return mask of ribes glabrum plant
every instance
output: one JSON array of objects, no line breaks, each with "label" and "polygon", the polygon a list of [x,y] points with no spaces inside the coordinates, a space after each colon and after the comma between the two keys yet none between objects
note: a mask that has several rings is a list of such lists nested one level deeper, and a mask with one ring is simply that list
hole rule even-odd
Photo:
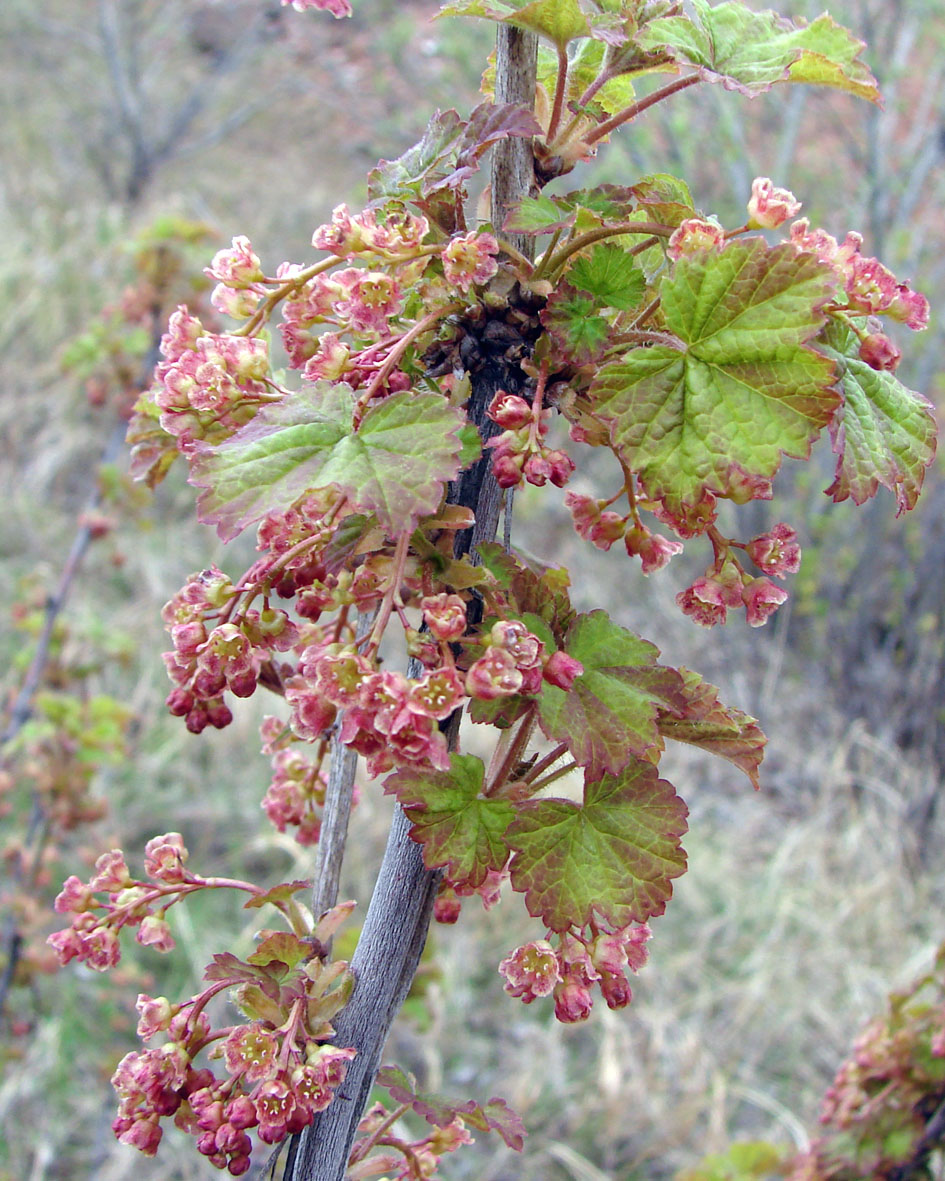
[{"label": "ribes glabrum plant", "polygon": [[[676,600],[696,623],[711,627],[744,608],[749,624],[762,625],[788,596],[782,584],[801,561],[795,531],[785,522],[744,541],[722,532],[718,504],[770,499],[783,456],[805,460],[825,427],[837,459],[831,498],[861,503],[885,485],[903,510],[914,505],[935,446],[932,407],[895,378],[899,351],[882,329],[885,318],[923,329],[929,305],[848,234],[842,242],[798,217],[800,201],[765,177],[751,185],[744,223],[727,228],[698,209],[684,181],[662,173],[586,190],[544,192],[648,108],[693,85],[716,82],[749,97],[783,84],[818,83],[879,101],[860,43],[826,15],[798,25],[734,2],[651,0],[453,0],[441,13],[498,21],[501,51],[471,117],[439,112],[415,147],[370,173],[366,209],[340,207],[313,233],[314,260],[265,267],[245,236],[212,259],[213,308],[234,321],[230,331],[213,332],[184,305],[170,318],[153,387],[140,399],[130,430],[135,474],[155,484],[177,454],[186,459],[201,518],[227,540],[255,525],[260,558],[235,581],[214,566],[192,576],[167,605],[169,708],[194,732],[230,724],[232,700],[265,688],[285,698],[286,712],[262,725],[274,775],[262,805],[274,825],[317,847],[314,918],[296,897],[305,882],[265,888],[191,873],[179,834],[156,837],[146,849],[146,879],[133,879],[119,851],[104,854],[90,883],[70,879],[56,903],[72,925],[51,938],[59,955],[105,969],[117,961],[122,927],[163,951],[174,945],[167,912],[190,892],[229,885],[275,907],[290,929],[266,933],[248,959],[216,955],[204,990],[183,1003],[139,997],[143,1050],[127,1055],[116,1072],[118,1138],[153,1155],[166,1117],[193,1134],[209,1162],[238,1176],[249,1168],[253,1134],[270,1144],[315,1125],[287,1166],[291,1177],[434,1177],[439,1158],[469,1140],[468,1126],[495,1130],[517,1148],[523,1131],[502,1100],[454,1102],[423,1094],[395,1067],[380,1072],[396,1106],[370,1108],[353,1140],[389,1022],[409,982],[430,916],[455,923],[465,899],[519,895],[539,930],[498,964],[509,993],[529,1004],[550,997],[560,1021],[585,1020],[598,994],[614,1009],[631,1001],[628,977],[645,963],[650,928],[685,868],[686,805],[658,770],[666,739],[687,742],[727,758],[757,786],[764,739],[754,719],[724,704],[698,673],[659,664],[657,647],[608,618],[572,608],[567,571],[542,566],[493,541],[502,489],[508,534],[513,490],[526,483],[558,493],[592,448],[609,448],[623,475],[599,496],[563,492],[579,535],[603,550],[620,541],[649,575],[689,544],[708,545],[708,567]],[[330,937],[351,907],[337,903],[337,866],[352,798],[355,755],[399,806],[376,892],[352,966],[331,960]],[[469,225],[466,186],[489,150],[522,160],[528,168],[510,183],[494,165],[491,221]],[[392,884],[407,863],[420,865],[420,899],[409,932]],[[498,732],[489,760],[461,751],[459,716]],[[243,1023],[214,1029],[207,1001],[229,989]],[[412,1107],[435,1129],[411,1144],[396,1134],[397,1120]],[[584,774],[583,802],[554,795],[553,783],[576,768]],[[290,375],[274,367],[269,324],[275,318]],[[555,417],[570,426],[568,450],[548,443]],[[347,3],[294,0],[294,6],[347,14]]]}]

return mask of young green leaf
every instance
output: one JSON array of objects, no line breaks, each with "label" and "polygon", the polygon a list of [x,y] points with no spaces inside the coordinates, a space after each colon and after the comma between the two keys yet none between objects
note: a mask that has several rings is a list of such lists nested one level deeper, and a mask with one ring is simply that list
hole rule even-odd
[{"label": "young green leaf", "polygon": [[646,24],[636,38],[637,44],[646,50],[667,52],[678,61],[698,67],[705,78],[749,95],[759,94],[779,82],[810,83],[838,88],[878,103],[880,97],[874,77],[858,58],[865,45],[825,13],[809,24],[792,24],[770,11],[755,12],[739,1],[710,6],[706,0],[692,0],[696,18],[677,16],[655,19]]},{"label": "young green leaf", "polygon": [[579,256],[567,272],[567,280],[576,287],[594,296],[598,306],[626,310],[639,305],[644,289],[644,278],[642,272],[630,256],[617,245],[598,243],[588,255]]},{"label": "young green leaf", "polygon": [[824,351],[837,362],[844,402],[829,425],[834,448],[838,456],[834,482],[826,491],[837,502],[850,498],[858,505],[873,496],[881,484],[895,494],[899,512],[913,508],[919,495],[927,468],[934,456],[936,447],[936,426],[934,408],[922,395],[903,386],[891,372],[875,370],[859,358],[857,337],[848,328],[832,326],[823,339]]},{"label": "young green leaf", "polygon": [[570,692],[545,683],[539,699],[539,721],[544,732],[555,740],[567,742],[573,756],[593,776],[622,770],[633,758],[645,758],[663,748],[657,720],[661,710],[682,713],[686,704],[682,679],[675,670],[657,664],[658,648],[612,622],[604,611],[598,610],[577,617],[568,635],[564,651],[582,663],[584,672],[576,678]]},{"label": "young green leaf", "polygon": [[561,282],[550,296],[540,314],[541,322],[568,361],[581,365],[586,364],[601,356],[609,340],[610,328],[608,321],[598,313],[599,302],[587,292],[578,290],[568,282]]},{"label": "young green leaf", "polygon": [[702,251],[681,257],[660,288],[666,324],[678,343],[636,349],[601,369],[589,393],[596,416],[610,426],[613,448],[627,466],[638,471],[647,496],[661,500],[669,513],[698,532],[702,529],[700,507],[711,494],[732,495],[746,475],[769,479],[779,467],[783,454],[803,458],[839,404],[833,363],[807,345],[825,323],[820,307],[834,289],[831,271],[809,254],[798,254],[789,244],[770,248],[759,238],[730,243],[722,253]]},{"label": "young green leaf", "polygon": [[685,872],[686,858],[680,842],[687,829],[687,809],[671,784],[660,778],[651,763],[634,761],[617,775],[586,781],[582,805],[563,799],[532,800],[522,804],[506,836],[513,853],[511,876],[513,888],[524,893],[527,909],[553,930],[560,931],[598,919],[616,928],[661,914],[672,893],[672,880]]},{"label": "young green leaf", "polygon": [[391,775],[384,784],[384,792],[398,798],[412,826],[410,836],[423,846],[423,858],[427,868],[444,868],[449,882],[475,888],[482,884],[490,870],[502,870],[509,852],[502,836],[514,816],[514,808],[506,800],[482,798],[484,770],[481,760],[473,756],[452,754],[450,771],[440,772],[418,768],[404,768]]},{"label": "young green leaf", "polygon": [[190,481],[205,490],[197,502],[201,521],[214,524],[225,541],[268,513],[285,510],[306,491],[335,485],[348,495],[353,507],[376,514],[381,526],[390,532],[412,528],[420,517],[437,509],[445,485],[459,470],[461,414],[436,393],[398,393],[371,407],[354,430],[355,394],[347,385],[320,380],[279,402],[261,409],[245,428],[194,462]]}]

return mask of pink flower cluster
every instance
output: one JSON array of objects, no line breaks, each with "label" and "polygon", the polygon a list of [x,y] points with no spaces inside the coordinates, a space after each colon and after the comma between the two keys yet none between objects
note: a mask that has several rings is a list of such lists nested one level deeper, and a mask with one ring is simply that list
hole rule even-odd
[{"label": "pink flower cluster", "polygon": [[581,663],[563,651],[557,651],[549,656],[545,651],[544,644],[518,620],[500,620],[493,625],[487,639],[484,652],[468,669],[465,680],[465,690],[471,698],[487,701],[514,695],[534,696],[539,693],[545,681],[567,690],[584,670]]},{"label": "pink flower cluster", "polygon": [[597,984],[608,1006],[613,1010],[630,1004],[632,993],[626,973],[639,971],[647,959],[646,943],[651,933],[648,926],[632,924],[612,932],[600,931],[587,938],[570,933],[559,934],[557,949],[547,940],[533,941],[518,948],[499,964],[499,971],[505,978],[505,991],[527,1004],[539,997],[554,995],[556,1019],[565,1023],[574,1023],[588,1018],[593,1006],[592,985]]},{"label": "pink flower cluster", "polygon": [[231,1028],[221,1046],[228,1077],[223,1083],[208,1069],[194,1068],[195,1056],[216,1038],[202,1007],[215,987],[179,1007],[165,999],[139,995],[139,1035],[145,1043],[160,1032],[168,1039],[160,1046],[126,1054],[110,1080],[119,1097],[118,1112],[112,1127],[118,1139],[153,1157],[162,1137],[161,1119],[173,1116],[176,1127],[195,1135],[197,1149],[214,1166],[238,1177],[251,1168],[251,1128],[263,1143],[273,1144],[309,1125],[315,1114],[329,1106],[356,1050],[318,1043],[305,1037],[293,1041],[291,1035],[258,1020]]},{"label": "pink flower cluster", "polygon": [[564,451],[548,448],[544,441],[551,415],[549,410],[536,412],[525,399],[499,390],[493,399],[487,412],[492,420],[504,428],[502,433],[488,440],[486,446],[493,450],[492,469],[498,485],[504,488],[519,486],[523,481],[542,487],[548,480],[557,487],[564,487],[575,469],[574,463]]},{"label": "pink flower cluster", "polygon": [[623,516],[605,507],[609,502],[569,491],[564,500],[571,512],[577,534],[600,549],[608,551],[616,540],[623,539],[628,555],[641,557],[643,574],[649,574],[665,567],[674,555],[683,551],[683,545],[653,533],[644,526],[632,524],[630,516]]},{"label": "pink flower cluster", "polygon": [[849,306],[853,311],[873,315],[884,314],[916,331],[928,327],[929,305],[926,298],[903,283],[899,283],[893,273],[875,258],[861,254],[862,236],[850,231],[842,243],[821,229],[810,230],[808,219],[801,219],[790,226],[790,241],[798,250],[811,252],[833,269],[846,294]]},{"label": "pink flower cluster", "polygon": [[463,700],[463,684],[453,667],[443,667],[426,672],[422,677],[410,679],[394,671],[379,671],[372,662],[352,648],[335,644],[310,646],[302,652],[299,679],[291,695],[293,729],[307,738],[313,736],[311,715],[318,713],[332,721],[336,708],[345,710],[339,739],[365,757],[369,774],[378,775],[396,766],[429,765],[444,770],[450,767],[445,738],[436,723],[447,718]]},{"label": "pink flower cluster", "polygon": [[292,746],[275,751],[272,760],[273,777],[262,801],[262,806],[269,820],[279,832],[285,832],[288,827],[296,828],[295,838],[300,845],[313,845],[318,842],[321,826],[321,817],[327,783],[324,772],[303,753]]},{"label": "pink flower cluster", "polygon": [[315,249],[334,254],[340,258],[377,256],[388,262],[405,262],[416,257],[429,231],[429,223],[425,217],[412,214],[404,210],[380,223],[374,210],[366,210],[353,216],[345,203],[333,209],[331,222],[318,227],[312,236],[312,244]]},{"label": "pink flower cluster", "polygon": [[163,617],[173,642],[173,650],[163,654],[166,670],[175,687],[165,702],[173,715],[185,717],[188,730],[199,734],[208,724],[223,729],[233,718],[222,698],[227,689],[238,697],[250,697],[255,691],[260,670],[272,653],[288,651],[299,642],[299,630],[284,611],[268,607],[245,611],[236,622],[223,622],[208,629],[207,622],[220,614],[221,601],[233,596],[232,584],[218,571],[212,569],[190,577],[185,587],[163,608]]},{"label": "pink flower cluster", "polygon": [[155,370],[154,402],[161,411],[160,422],[163,429],[176,438],[178,449],[189,456],[203,443],[218,443],[236,431],[252,418],[259,405],[276,397],[269,382],[270,366],[266,342],[260,338],[207,333],[200,322],[182,306],[170,318],[168,329],[161,341],[162,361]]},{"label": "pink flower cluster", "polygon": [[[676,601],[684,613],[702,626],[708,627],[725,622],[728,610],[745,608],[747,621],[753,627],[762,626],[788,597],[787,592],[765,577],[755,578],[746,573],[730,553],[676,597]],[[780,578],[799,569],[801,554],[795,531],[782,522],[771,530],[754,538],[743,546],[750,559],[766,574]]]},{"label": "pink flower cluster", "polygon": [[[170,833],[150,839],[145,848],[145,868],[149,883],[131,878],[123,853],[116,849],[102,855],[96,861],[94,874],[87,884],[74,875],[68,877],[54,903],[57,913],[74,915],[70,926],[49,936],[46,942],[53,948],[60,963],[64,965],[75,959],[98,971],[106,971],[120,961],[119,931],[125,927],[136,927],[136,942],[163,952],[170,951],[175,945],[164,911],[197,885],[205,882],[184,868],[188,853],[179,833]],[[107,894],[107,901],[97,900],[96,894]]]},{"label": "pink flower cluster", "polygon": [[471,232],[464,235],[454,236],[445,247],[441,257],[447,282],[467,294],[472,286],[484,284],[497,273],[498,265],[495,257],[499,251],[498,242],[492,234]]}]

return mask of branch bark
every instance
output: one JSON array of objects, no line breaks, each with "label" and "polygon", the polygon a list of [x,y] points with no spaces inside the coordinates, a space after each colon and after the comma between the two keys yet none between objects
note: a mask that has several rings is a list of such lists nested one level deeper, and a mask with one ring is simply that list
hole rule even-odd
[{"label": "branch bark", "polygon": [[[351,967],[356,983],[350,1002],[335,1020],[337,1045],[355,1047],[358,1053],[334,1102],[291,1144],[283,1175],[284,1181],[343,1181],[356,1130],[373,1084],[389,1030],[408,992],[424,947],[441,874],[424,867],[420,846],[409,838],[409,823],[397,805],[385,853]],[[448,502],[473,509],[475,526],[456,537],[456,554],[471,552],[478,543],[495,537],[503,495],[491,475],[489,452],[449,487]],[[537,38],[506,26],[499,26],[496,102],[533,103]],[[497,145],[493,161],[493,223],[499,228],[512,205],[531,190],[534,180],[531,142],[511,137]],[[518,393],[525,375],[500,359],[492,359],[473,374],[468,416],[485,440],[499,429],[486,415],[486,409],[499,388]],[[460,719],[454,715],[449,724],[453,746]],[[529,241],[512,243],[527,253]],[[327,896],[317,882],[316,897]]]}]

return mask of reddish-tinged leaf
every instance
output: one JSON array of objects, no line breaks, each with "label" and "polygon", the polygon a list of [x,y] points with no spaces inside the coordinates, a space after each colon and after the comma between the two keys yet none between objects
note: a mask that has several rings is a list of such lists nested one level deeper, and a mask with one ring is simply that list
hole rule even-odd
[{"label": "reddish-tinged leaf", "polygon": [[666,325],[679,344],[637,348],[601,369],[589,395],[597,417],[610,425],[613,448],[625,464],[638,472],[648,497],[661,500],[671,514],[700,532],[706,520],[700,508],[708,494],[739,495],[746,475],[768,479],[777,471],[783,454],[807,458],[812,443],[838,407],[834,364],[807,345],[825,323],[820,307],[834,289],[833,273],[810,254],[799,254],[788,244],[769,249],[761,238],[730,243],[721,253],[702,251],[681,257],[660,288]]},{"label": "reddish-tinged leaf", "polygon": [[272,984],[271,975],[264,968],[251,965],[239,959],[230,952],[215,954],[204,972],[204,979],[213,982],[219,981],[246,982],[260,983],[264,986]]},{"label": "reddish-tinged leaf", "polygon": [[599,301],[585,291],[579,291],[569,283],[562,282],[548,299],[540,314],[542,324],[555,341],[562,355],[568,360],[579,365],[587,364],[601,355],[609,340],[609,326],[607,320],[598,313]]},{"label": "reddish-tinged leaf", "polygon": [[226,541],[271,511],[283,511],[308,490],[336,486],[348,495],[354,508],[375,513],[381,526],[390,533],[413,527],[420,517],[437,509],[445,482],[455,477],[459,467],[461,414],[436,393],[398,393],[371,407],[354,430],[355,395],[348,385],[321,380],[258,412],[248,425],[221,445],[206,452],[193,465],[190,482],[206,489],[197,500],[201,521],[216,524],[220,536]]},{"label": "reddish-tinged leaf", "polygon": [[432,178],[441,179],[450,172],[466,129],[466,124],[454,109],[434,114],[420,141],[395,160],[383,160],[368,174],[368,196],[372,202],[391,200],[408,200],[421,194],[424,184]]},{"label": "reddish-tinged leaf", "polygon": [[922,486],[926,470],[935,455],[937,429],[934,407],[926,398],[902,385],[892,372],[875,370],[858,357],[858,340],[848,328],[832,326],[824,336],[824,351],[838,363],[843,402],[829,426],[834,449],[838,456],[834,481],[826,491],[837,502],[850,498],[858,505],[873,496],[881,484],[895,494],[899,513],[914,507]]},{"label": "reddish-tinged leaf", "polygon": [[651,763],[634,761],[619,774],[586,781],[582,806],[561,798],[523,802],[506,836],[513,853],[510,875],[514,889],[524,892],[527,910],[557,932],[598,919],[615,928],[662,914],[672,893],[672,880],[685,872],[686,860],[680,839],[687,830],[685,806],[670,783],[660,778]]},{"label": "reddish-tinged leaf", "polygon": [[809,24],[792,24],[769,11],[755,12],[740,2],[728,2],[712,6],[705,0],[692,0],[696,20],[681,15],[649,21],[636,37],[637,44],[651,51],[666,51],[678,61],[696,66],[707,80],[721,82],[725,87],[753,96],[780,82],[810,83],[838,88],[878,103],[877,83],[859,57],[865,45],[825,13]]},{"label": "reddish-tinged leaf", "polygon": [[592,776],[619,771],[635,758],[647,758],[649,753],[663,748],[658,722],[660,712],[683,712],[686,704],[683,681],[675,670],[657,664],[658,648],[611,621],[602,609],[576,618],[563,649],[584,666],[569,692],[545,683],[539,699],[539,720],[544,733],[567,744],[577,762]]},{"label": "reddish-tinged leaf", "polygon": [[281,965],[290,970],[312,956],[312,947],[308,942],[289,932],[274,932],[265,937],[260,943],[254,953],[247,957],[248,963],[262,967]]},{"label": "reddish-tinged leaf", "polygon": [[448,772],[426,771],[419,768],[403,768],[392,775],[385,781],[384,792],[397,796],[412,826],[410,836],[423,846],[424,864],[430,869],[443,867],[450,882],[478,888],[491,870],[502,870],[509,853],[502,836],[514,816],[514,809],[506,800],[482,798],[484,767],[477,757],[453,754],[450,759],[451,768]]},{"label": "reddish-tinged leaf", "polygon": [[638,181],[630,190],[640,209],[648,220],[676,227],[684,220],[696,216],[696,212],[688,186],[681,180],[668,174],[653,174]]},{"label": "reddish-tinged leaf", "polygon": [[759,788],[758,770],[762,761],[767,740],[755,719],[738,709],[724,705],[718,698],[718,689],[690,670],[682,667],[678,670],[683,679],[687,701],[683,717],[672,714],[661,714],[658,720],[659,729],[663,737],[691,744],[726,759],[746,774],[754,787]]},{"label": "reddish-tinged leaf", "polygon": [[473,1100],[453,1101],[436,1094],[416,1091],[416,1080],[397,1066],[384,1066],[377,1073],[377,1083],[388,1090],[397,1104],[408,1104],[429,1123],[436,1127],[446,1127],[459,1115],[465,1123],[483,1131],[496,1131],[510,1148],[521,1152],[526,1132],[520,1119],[503,1099],[493,1098],[483,1105]]},{"label": "reddish-tinged leaf", "polygon": [[302,889],[311,888],[311,879],[306,880],[296,880],[278,885],[262,894],[251,897],[244,905],[244,909],[259,908],[267,904],[287,901]]}]

